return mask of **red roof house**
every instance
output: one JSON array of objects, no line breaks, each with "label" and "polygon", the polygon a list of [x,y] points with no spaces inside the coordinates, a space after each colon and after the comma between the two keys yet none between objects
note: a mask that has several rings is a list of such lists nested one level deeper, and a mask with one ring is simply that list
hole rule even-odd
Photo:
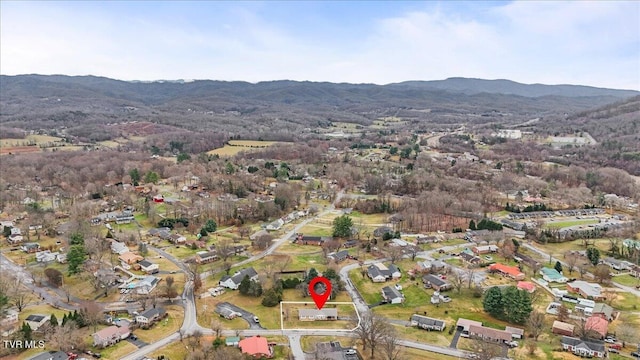
[{"label": "red roof house", "polygon": [[495,271],[500,273],[504,276],[508,276],[515,280],[522,280],[525,278],[525,274],[520,271],[518,267],[505,265],[500,263],[490,264],[489,269],[491,271]]},{"label": "red roof house", "polygon": [[530,293],[533,293],[536,289],[535,285],[531,282],[527,281],[519,281],[517,284],[517,288],[523,290],[524,290]]},{"label": "red roof house", "polygon": [[253,337],[246,338],[240,341],[238,345],[242,351],[243,354],[249,355],[253,357],[271,357],[272,355],[266,338],[262,337],[258,335]]},{"label": "red roof house", "polygon": [[585,329],[591,331],[600,335],[600,338],[604,338],[607,334],[608,327],[609,323],[608,321],[600,317],[596,316],[590,316],[586,321],[585,325]]}]

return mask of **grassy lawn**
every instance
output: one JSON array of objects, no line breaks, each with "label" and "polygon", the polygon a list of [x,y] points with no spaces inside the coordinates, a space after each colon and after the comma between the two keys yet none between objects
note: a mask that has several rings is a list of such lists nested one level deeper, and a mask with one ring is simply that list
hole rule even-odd
[{"label": "grassy lawn", "polygon": [[367,304],[371,304],[376,303],[382,300],[382,296],[380,290],[384,285],[373,283],[366,275],[363,277],[360,269],[354,269],[349,273],[349,277],[353,284],[357,288]]},{"label": "grassy lawn", "polygon": [[444,262],[451,265],[458,267],[462,267],[462,262],[460,259],[456,258],[451,258],[444,261]]},{"label": "grassy lawn", "polygon": [[184,312],[182,307],[175,305],[164,307],[168,314],[167,318],[157,322],[154,326],[149,329],[139,329],[135,330],[135,334],[141,340],[148,343],[153,343],[155,340],[163,338],[177,331],[182,324],[184,316]]},{"label": "grassy lawn", "polygon": [[631,287],[635,286],[640,285],[640,278],[636,278],[628,274],[624,275],[616,276],[612,277],[612,281],[627,286],[631,286]]},{"label": "grassy lawn", "polygon": [[309,236],[331,236],[332,232],[331,226],[324,224],[317,224],[313,222],[306,225],[300,229],[300,233]]},{"label": "grassy lawn", "polygon": [[[436,331],[428,331],[412,327],[396,325],[395,328],[399,334],[402,339],[407,340],[421,342],[435,345],[444,346],[449,346],[454,335],[448,335],[448,327],[444,331],[440,332]],[[456,326],[454,324],[448,326]]]},{"label": "grassy lawn", "polygon": [[[568,251],[575,250],[585,250],[582,240],[575,240],[559,243],[550,243],[546,244],[532,243],[532,245],[552,255],[557,258],[562,258],[564,254]],[[600,250],[602,254],[606,253],[609,249],[610,245],[610,241],[607,239],[595,239],[590,241],[594,246]],[[527,253],[530,255],[536,255],[531,253]]]},{"label": "grassy lawn", "polygon": [[126,341],[121,341],[116,344],[103,349],[94,348],[93,352],[99,352],[104,359],[118,359],[124,357],[124,356],[137,350],[138,348],[134,345]]},{"label": "grassy lawn", "polygon": [[617,292],[617,298],[613,300],[612,305],[615,309],[619,310],[628,311],[636,311],[640,303],[635,295],[625,292]]},{"label": "grassy lawn", "polygon": [[576,220],[559,221],[549,222],[545,223],[544,228],[551,229],[558,229],[575,226],[580,225],[587,225],[600,223],[598,219],[574,219]]}]

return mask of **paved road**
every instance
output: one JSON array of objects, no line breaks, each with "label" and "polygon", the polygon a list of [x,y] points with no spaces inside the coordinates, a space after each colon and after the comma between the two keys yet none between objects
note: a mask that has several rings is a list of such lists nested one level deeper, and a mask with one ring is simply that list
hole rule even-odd
[{"label": "paved road", "polygon": [[290,335],[288,336],[291,352],[292,356],[293,354],[294,359],[304,359],[306,358],[305,354],[302,349],[300,341],[300,335]]},{"label": "paved road", "polygon": [[[47,287],[38,287],[34,282],[29,272],[21,266],[14,263],[3,254],[0,254],[0,272],[13,275],[29,290],[45,302],[57,308],[68,310],[74,310],[78,307],[65,302],[66,296],[59,294],[63,290],[57,289],[59,292],[53,291],[55,290]],[[72,301],[78,301],[79,299],[72,297]]]}]

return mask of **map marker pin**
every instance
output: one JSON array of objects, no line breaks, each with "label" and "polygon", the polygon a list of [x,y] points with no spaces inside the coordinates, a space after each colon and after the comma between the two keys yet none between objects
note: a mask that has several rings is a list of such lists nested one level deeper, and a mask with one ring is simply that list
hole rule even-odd
[{"label": "map marker pin", "polygon": [[[318,309],[321,310],[330,296],[332,288],[330,280],[324,277],[315,277],[310,281],[309,286],[309,292],[315,303]],[[318,294],[315,290],[315,285],[319,282],[323,284],[326,289],[323,294]]]}]

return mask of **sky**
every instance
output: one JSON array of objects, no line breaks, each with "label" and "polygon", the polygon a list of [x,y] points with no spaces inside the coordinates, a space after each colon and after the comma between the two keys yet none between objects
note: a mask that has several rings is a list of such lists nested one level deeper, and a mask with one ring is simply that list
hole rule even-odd
[{"label": "sky", "polygon": [[412,80],[437,80],[452,77],[468,77],[490,79],[508,79],[524,83],[574,84],[613,88],[640,90],[640,1],[601,1],[443,2],[287,1],[283,2],[195,1],[148,1],[70,2],[1,0],[0,5],[0,73],[5,75],[34,74],[96,75],[125,80],[164,80],[187,79],[238,80],[253,82],[288,79],[295,80],[384,84]]}]

